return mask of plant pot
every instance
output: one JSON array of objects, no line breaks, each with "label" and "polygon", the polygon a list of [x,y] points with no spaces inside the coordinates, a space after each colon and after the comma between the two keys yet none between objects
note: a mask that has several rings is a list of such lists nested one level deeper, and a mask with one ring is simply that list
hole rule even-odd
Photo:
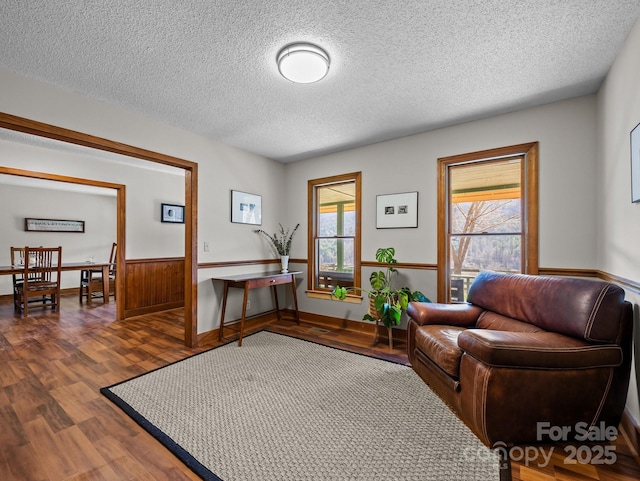
[{"label": "plant pot", "polygon": [[[373,345],[375,346],[379,341],[379,325],[382,325],[384,327],[381,322],[381,316],[375,308],[374,298],[369,297],[369,314],[376,319],[375,333],[374,338]],[[393,343],[392,328],[388,326],[387,331],[389,348],[393,350]]]},{"label": "plant pot", "polygon": [[373,297],[369,297],[369,314],[373,317],[379,320],[380,319],[380,315],[379,314],[375,308],[375,300]]},{"label": "plant pot", "polygon": [[281,261],[281,272],[284,273],[288,272],[289,255],[286,256],[282,256],[280,257]]}]

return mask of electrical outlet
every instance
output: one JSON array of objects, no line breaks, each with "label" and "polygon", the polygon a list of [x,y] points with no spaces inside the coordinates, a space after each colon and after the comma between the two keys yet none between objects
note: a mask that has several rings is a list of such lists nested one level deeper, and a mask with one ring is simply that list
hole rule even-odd
[{"label": "electrical outlet", "polygon": [[249,310],[250,310],[251,306],[251,302],[250,299],[248,299],[246,305],[246,309]]},{"label": "electrical outlet", "polygon": [[203,245],[204,252],[209,252],[210,250],[209,242],[208,241],[204,241],[204,247]]}]

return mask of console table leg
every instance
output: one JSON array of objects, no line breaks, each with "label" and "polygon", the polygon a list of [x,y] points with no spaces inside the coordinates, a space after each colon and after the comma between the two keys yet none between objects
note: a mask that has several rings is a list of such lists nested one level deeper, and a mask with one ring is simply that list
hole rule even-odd
[{"label": "console table leg", "polygon": [[221,316],[219,329],[218,340],[222,342],[223,336],[224,320],[226,308],[228,291],[229,286],[227,281],[225,281],[224,284],[223,300],[221,312]]},{"label": "console table leg", "polygon": [[295,277],[293,274],[292,277],[291,284],[292,288],[292,292],[294,303],[296,321],[299,326],[300,323],[299,312],[298,308],[297,293]]},{"label": "console table leg", "polygon": [[245,283],[244,290],[244,295],[242,313],[241,321],[240,326],[240,333],[238,342],[238,346],[239,348],[242,344],[244,325],[246,313],[247,303],[249,290],[249,286],[248,283]]},{"label": "console table leg", "polygon": [[275,286],[272,286],[272,291],[273,291],[276,309],[277,320],[280,321],[281,319],[280,311],[279,306],[277,291],[277,286],[273,285]]}]

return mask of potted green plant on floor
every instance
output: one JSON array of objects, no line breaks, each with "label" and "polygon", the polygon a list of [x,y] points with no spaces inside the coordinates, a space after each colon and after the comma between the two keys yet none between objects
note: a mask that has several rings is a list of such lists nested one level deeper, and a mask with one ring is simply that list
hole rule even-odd
[{"label": "potted green plant on floor", "polygon": [[253,231],[263,235],[269,239],[281,260],[281,272],[288,272],[288,264],[290,251],[293,237],[300,224],[298,223],[292,230],[288,229],[285,231],[284,227],[279,223],[280,230],[272,235],[261,229]]},{"label": "potted green plant on floor", "polygon": [[350,292],[362,292],[367,294],[370,302],[368,312],[363,316],[363,320],[376,322],[376,336],[373,343],[377,342],[377,328],[380,321],[387,329],[389,340],[389,345],[392,349],[392,327],[400,325],[402,312],[406,310],[410,301],[425,302],[431,302],[421,291],[413,291],[407,287],[394,288],[392,282],[393,278],[398,272],[394,266],[398,263],[395,257],[395,247],[378,248],[375,256],[378,263],[386,265],[384,269],[372,272],[369,278],[371,289],[367,289],[360,287],[335,287],[332,293],[332,297],[343,301]]}]

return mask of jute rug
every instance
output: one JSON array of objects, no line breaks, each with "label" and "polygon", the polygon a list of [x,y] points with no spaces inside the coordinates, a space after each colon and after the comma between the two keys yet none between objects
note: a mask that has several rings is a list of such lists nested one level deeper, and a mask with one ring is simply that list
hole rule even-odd
[{"label": "jute rug", "polygon": [[441,481],[445,480],[474,481],[500,480],[499,461],[445,405],[409,367],[348,352],[269,332],[260,332],[246,338],[240,348],[234,343],[208,351],[102,390],[104,394],[165,445],[203,479],[233,481],[322,481],[370,481],[374,480]]}]

